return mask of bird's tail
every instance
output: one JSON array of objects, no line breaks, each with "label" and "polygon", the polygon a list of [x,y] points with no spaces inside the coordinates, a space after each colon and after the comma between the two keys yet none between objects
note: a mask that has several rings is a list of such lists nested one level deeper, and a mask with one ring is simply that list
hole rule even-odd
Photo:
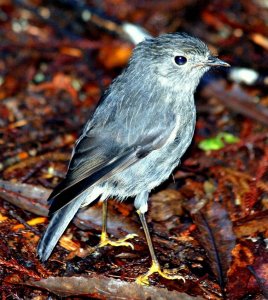
[{"label": "bird's tail", "polygon": [[68,204],[60,209],[54,213],[44,234],[39,242],[37,249],[37,252],[40,259],[43,262],[47,260],[51,254],[55,246],[67,227],[70,222],[71,221],[85,199],[81,196],[74,200],[68,203]]}]

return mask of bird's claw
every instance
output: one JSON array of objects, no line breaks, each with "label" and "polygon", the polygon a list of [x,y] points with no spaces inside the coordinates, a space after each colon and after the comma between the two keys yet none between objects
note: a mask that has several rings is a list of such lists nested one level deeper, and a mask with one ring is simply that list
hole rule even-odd
[{"label": "bird's claw", "polygon": [[130,247],[133,251],[134,249],[134,247],[132,243],[126,241],[128,240],[138,236],[137,234],[129,234],[125,237],[121,239],[117,240],[112,240],[108,237],[106,233],[102,233],[101,235],[101,239],[99,245],[99,247],[103,247],[109,245],[117,247],[120,246]]},{"label": "bird's claw", "polygon": [[136,279],[136,283],[138,284],[145,285],[149,285],[149,276],[153,274],[153,273],[157,273],[162,277],[166,279],[173,280],[177,279],[179,280],[183,280],[183,282],[185,282],[185,278],[182,276],[177,274],[177,270],[175,268],[174,270],[170,269],[165,269],[162,271],[159,264],[154,262],[152,262],[152,265],[147,273],[144,274],[137,277]]}]

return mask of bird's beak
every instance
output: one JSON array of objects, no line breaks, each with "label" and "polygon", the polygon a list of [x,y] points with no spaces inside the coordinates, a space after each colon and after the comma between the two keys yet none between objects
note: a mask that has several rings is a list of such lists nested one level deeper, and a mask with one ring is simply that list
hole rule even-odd
[{"label": "bird's beak", "polygon": [[212,56],[211,55],[205,63],[205,65],[214,67],[216,66],[229,67],[231,66],[227,63],[223,61],[216,57]]}]

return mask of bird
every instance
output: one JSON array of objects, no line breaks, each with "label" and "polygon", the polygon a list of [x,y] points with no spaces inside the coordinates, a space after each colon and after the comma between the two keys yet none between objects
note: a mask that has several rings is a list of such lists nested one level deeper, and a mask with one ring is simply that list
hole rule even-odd
[{"label": "bird", "polygon": [[103,202],[103,224],[99,247],[109,245],[118,246],[133,246],[128,240],[136,235],[129,235],[123,239],[114,241],[109,238],[107,232],[107,202],[109,198],[114,198],[121,202],[129,198],[134,198],[134,206],[140,219],[145,235],[151,257],[151,266],[147,272],[138,276],[136,282],[140,284],[149,284],[149,278],[154,272],[167,279],[178,279],[185,280],[181,274],[174,274],[169,270],[162,270],[154,249],[145,217],[148,207],[149,193],[167,179],[178,164],[192,140],[195,128],[196,116],[194,93],[203,75],[212,67],[226,67],[230,65],[212,54],[207,45],[201,40],[186,33],[175,32],[161,35],[157,37],[148,38],[136,45],[127,66],[118,77],[114,79],[101,98],[93,115],[85,125],[81,135],[75,143],[65,178],[55,188],[48,199],[50,222],[37,247],[37,252],[40,260],[44,262],[48,259],[60,238],[79,209],[92,203],[96,200]]}]

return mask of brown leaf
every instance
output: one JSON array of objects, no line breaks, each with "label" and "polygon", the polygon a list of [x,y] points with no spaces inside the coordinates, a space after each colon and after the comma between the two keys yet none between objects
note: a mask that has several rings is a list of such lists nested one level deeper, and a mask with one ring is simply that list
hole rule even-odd
[{"label": "brown leaf", "polygon": [[263,124],[267,126],[268,124],[268,109],[265,107],[256,105],[251,97],[242,90],[238,85],[234,85],[231,90],[227,90],[227,86],[225,81],[221,80],[222,81],[215,81],[207,85],[202,91],[202,95],[209,98],[214,97],[218,99],[225,105],[230,109],[238,113],[250,118]]},{"label": "brown leaf", "polygon": [[183,214],[182,205],[182,200],[183,198],[180,192],[171,189],[167,189],[152,195],[150,199],[151,207],[150,212],[150,216],[153,220],[158,222],[163,221],[164,221],[175,215],[179,215],[179,216]]},{"label": "brown leaf", "polygon": [[268,272],[267,263],[268,259],[267,250],[261,241],[254,242],[247,240],[243,241],[236,245],[232,252],[233,258],[231,267],[228,272],[228,284],[226,288],[228,295],[228,299],[241,299],[246,297],[250,294],[254,295],[254,294],[262,292],[265,298],[259,298],[262,299],[267,299],[268,291]]},{"label": "brown leaf", "polygon": [[268,229],[268,210],[265,211],[259,212],[258,212],[252,215],[246,216],[245,218],[237,220],[234,224],[234,231],[237,237],[248,236],[252,236],[258,233],[267,231]]},{"label": "brown leaf", "polygon": [[130,56],[132,51],[131,47],[127,44],[122,44],[111,46],[111,42],[105,47],[100,48],[99,58],[102,63],[108,69],[112,69],[112,68],[125,66]]},{"label": "brown leaf", "polygon": [[200,235],[198,235],[199,242],[206,250],[210,263],[211,268],[213,272],[217,277],[220,285],[223,288],[226,281],[226,275],[230,265],[231,261],[231,252],[235,244],[235,236],[232,229],[232,224],[227,214],[227,212],[220,204],[216,202],[211,201],[196,212],[192,212],[192,216],[193,220],[197,227],[200,232]]}]

